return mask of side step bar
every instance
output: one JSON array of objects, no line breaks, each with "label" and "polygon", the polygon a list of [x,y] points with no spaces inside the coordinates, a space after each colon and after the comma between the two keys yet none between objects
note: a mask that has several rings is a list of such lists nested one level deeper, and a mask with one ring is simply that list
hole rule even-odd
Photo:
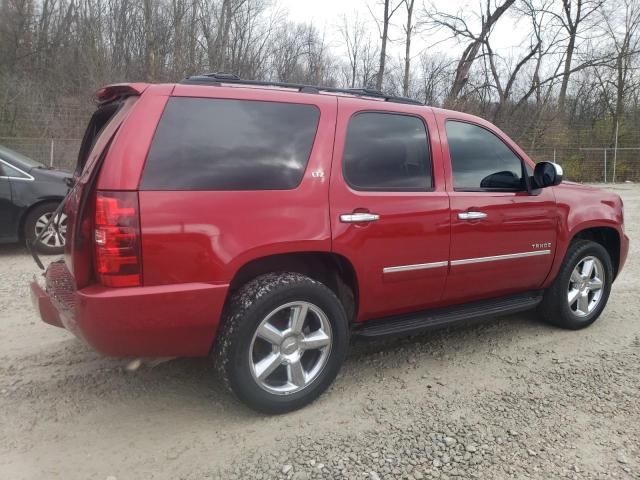
[{"label": "side step bar", "polygon": [[376,337],[408,334],[450,325],[470,320],[516,313],[535,308],[542,300],[543,291],[535,291],[522,294],[480,301],[443,308],[400,315],[367,321],[354,326],[353,335],[364,337]]}]

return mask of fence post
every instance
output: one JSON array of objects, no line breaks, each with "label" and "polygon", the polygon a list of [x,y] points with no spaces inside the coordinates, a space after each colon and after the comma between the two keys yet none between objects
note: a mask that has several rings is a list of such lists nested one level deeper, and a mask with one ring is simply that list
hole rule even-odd
[{"label": "fence post", "polygon": [[55,140],[51,139],[50,146],[50,167],[53,167],[54,159],[54,141]]},{"label": "fence post", "polygon": [[607,149],[606,147],[602,150],[604,150],[604,182],[606,185],[607,181]]}]

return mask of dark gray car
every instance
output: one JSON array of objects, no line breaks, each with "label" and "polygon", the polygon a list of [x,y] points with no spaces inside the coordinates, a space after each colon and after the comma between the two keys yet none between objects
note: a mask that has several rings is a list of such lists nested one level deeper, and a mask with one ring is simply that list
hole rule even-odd
[{"label": "dark gray car", "polygon": [[66,232],[66,217],[59,218],[47,228],[48,221],[68,191],[67,180],[71,178],[70,174],[51,168],[0,145],[0,243],[7,243],[23,241],[31,242],[43,231],[40,239],[34,246],[41,253],[56,254],[63,252]]}]

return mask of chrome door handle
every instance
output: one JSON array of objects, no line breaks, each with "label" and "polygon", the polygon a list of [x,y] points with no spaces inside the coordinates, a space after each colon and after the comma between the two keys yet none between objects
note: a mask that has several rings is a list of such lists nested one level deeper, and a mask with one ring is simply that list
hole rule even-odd
[{"label": "chrome door handle", "polygon": [[381,217],[377,214],[369,213],[354,213],[350,214],[340,214],[340,221],[343,223],[356,223],[371,222],[376,221]]},{"label": "chrome door handle", "polygon": [[461,220],[476,220],[483,219],[487,217],[487,214],[483,212],[473,211],[469,211],[467,212],[462,212],[458,213],[458,218]]}]

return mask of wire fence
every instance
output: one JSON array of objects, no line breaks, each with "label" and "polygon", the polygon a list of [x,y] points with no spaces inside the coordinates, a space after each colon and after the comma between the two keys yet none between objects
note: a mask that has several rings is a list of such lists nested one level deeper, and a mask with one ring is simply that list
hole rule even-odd
[{"label": "wire fence", "polygon": [[600,182],[605,183],[640,182],[640,147],[626,147],[622,148],[610,147],[568,147],[554,148],[537,149],[527,152],[536,163],[544,160],[559,163],[563,168],[565,178],[580,182]]},{"label": "wire fence", "polygon": [[68,171],[72,171],[75,166],[79,149],[82,139],[46,138],[8,137],[0,137],[0,144],[10,149],[49,166]]},{"label": "wire fence", "polygon": [[[604,183],[635,182],[640,182],[640,146],[619,148],[611,147],[548,147],[535,149],[527,152],[535,162],[546,160],[559,163],[563,168],[566,179],[582,182],[600,182]],[[6,137],[0,137],[0,144],[47,165],[72,172],[75,165],[81,139]]]}]

